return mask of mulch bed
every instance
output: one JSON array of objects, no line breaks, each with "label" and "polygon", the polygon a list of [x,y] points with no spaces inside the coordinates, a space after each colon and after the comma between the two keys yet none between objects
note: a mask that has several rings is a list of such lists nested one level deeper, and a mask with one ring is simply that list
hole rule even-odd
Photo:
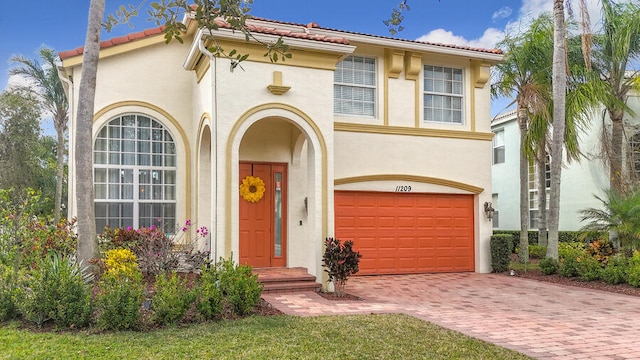
[{"label": "mulch bed", "polygon": [[[576,277],[565,277],[557,274],[551,275],[545,275],[538,269],[532,269],[534,270],[521,271],[517,271],[515,276],[523,278],[559,284],[609,292],[623,294],[633,296],[640,296],[640,289],[627,284],[621,284],[613,285],[600,280],[592,281],[584,281]],[[504,275],[510,277],[509,272],[505,272]]]}]

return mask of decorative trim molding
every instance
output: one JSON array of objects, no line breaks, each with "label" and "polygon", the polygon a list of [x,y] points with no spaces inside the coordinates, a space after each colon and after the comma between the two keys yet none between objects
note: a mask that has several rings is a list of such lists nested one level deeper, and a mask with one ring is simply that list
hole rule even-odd
[{"label": "decorative trim molding", "polygon": [[429,184],[439,185],[462,190],[475,194],[479,194],[483,192],[483,188],[472,185],[450,180],[424,176],[401,174],[380,174],[378,175],[368,175],[335,179],[334,184],[335,186],[362,182],[387,181],[408,181]]},{"label": "decorative trim molding", "polygon": [[432,129],[405,127],[348,123],[336,122],[334,125],[334,131],[355,132],[394,135],[419,136],[470,140],[491,141],[493,138],[493,133],[489,133],[455,130]]},{"label": "decorative trim molding", "polygon": [[283,86],[282,83],[282,72],[280,71],[274,71],[273,74],[273,84],[267,86],[267,88],[272,94],[277,95],[281,95],[287,92],[292,87],[288,86]]}]

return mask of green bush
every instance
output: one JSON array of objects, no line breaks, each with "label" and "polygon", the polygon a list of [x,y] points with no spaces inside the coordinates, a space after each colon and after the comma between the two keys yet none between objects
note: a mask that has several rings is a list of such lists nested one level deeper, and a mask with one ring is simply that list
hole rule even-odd
[{"label": "green bush", "polygon": [[101,279],[99,285],[99,291],[96,297],[97,319],[97,323],[100,328],[118,330],[131,330],[139,328],[141,321],[141,309],[144,298],[144,287],[139,278],[119,278],[111,274],[106,274]]},{"label": "green bush", "polygon": [[196,308],[199,314],[208,320],[216,319],[222,313],[223,307],[223,295],[221,290],[218,285],[218,278],[216,266],[207,266],[203,267],[201,276],[199,281],[199,285],[196,289]]},{"label": "green bush", "polygon": [[626,270],[627,278],[627,282],[631,285],[635,287],[640,287],[640,251],[635,251],[632,257],[629,258],[627,271]]},{"label": "green bush", "polygon": [[542,273],[547,275],[551,275],[557,273],[559,266],[559,264],[557,260],[552,258],[542,258],[539,262],[539,266]]},{"label": "green bush", "polygon": [[17,310],[12,298],[17,289],[18,275],[16,269],[4,264],[0,263],[0,322],[14,318],[17,314]]},{"label": "green bush", "polygon": [[174,272],[168,275],[163,273],[156,276],[155,289],[155,294],[152,299],[153,321],[158,324],[162,325],[175,323],[182,319],[191,306],[194,300],[193,292],[187,286],[187,279],[179,276]]},{"label": "green bush", "polygon": [[50,319],[58,326],[77,328],[88,325],[92,311],[90,289],[88,285],[92,279],[87,277],[83,277],[83,267],[69,258],[61,257],[58,253],[53,253],[38,264],[37,268],[31,272],[13,298],[20,312],[27,320],[35,323],[39,328],[46,321]]},{"label": "green bush", "polygon": [[535,259],[541,259],[545,257],[546,256],[547,248],[546,246],[536,245],[529,245],[529,254],[530,258]]},{"label": "green bush", "polygon": [[105,262],[105,270],[99,284],[99,291],[96,297],[97,319],[98,326],[104,329],[123,330],[135,329],[139,328],[141,321],[141,309],[144,298],[144,286],[142,282],[142,274],[137,264],[136,257],[128,250],[114,250],[107,251],[107,258]]},{"label": "green bush", "polygon": [[562,243],[558,244],[558,249],[560,261],[560,266],[558,270],[559,274],[566,277],[572,277],[578,275],[578,263],[581,258],[585,256],[585,247],[584,243],[574,242],[568,243]]},{"label": "green bush", "polygon": [[601,276],[600,273],[602,269],[602,265],[595,257],[588,254],[585,254],[580,257],[576,259],[576,273],[582,280],[587,281],[599,280]]},{"label": "green bush", "polygon": [[493,272],[499,273],[508,270],[509,265],[512,246],[512,236],[505,234],[500,234],[498,235],[493,235],[490,241],[491,257]]},{"label": "green bush", "polygon": [[627,258],[621,255],[610,257],[605,268],[602,269],[601,274],[601,279],[610,284],[618,284],[627,282],[627,272],[628,262]]},{"label": "green bush", "polygon": [[232,260],[223,260],[217,264],[218,279],[220,288],[224,297],[224,301],[228,301],[236,314],[242,316],[247,315],[259,304],[263,286],[257,279],[257,275],[252,273],[252,267],[245,265],[235,265]]}]

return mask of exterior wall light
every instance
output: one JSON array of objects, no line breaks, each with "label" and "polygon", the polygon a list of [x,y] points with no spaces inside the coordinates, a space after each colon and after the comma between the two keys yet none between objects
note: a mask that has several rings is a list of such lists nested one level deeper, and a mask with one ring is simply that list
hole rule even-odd
[{"label": "exterior wall light", "polygon": [[486,216],[488,220],[492,220],[494,215],[495,210],[492,206],[492,203],[490,202],[485,202],[484,205],[484,209]]}]

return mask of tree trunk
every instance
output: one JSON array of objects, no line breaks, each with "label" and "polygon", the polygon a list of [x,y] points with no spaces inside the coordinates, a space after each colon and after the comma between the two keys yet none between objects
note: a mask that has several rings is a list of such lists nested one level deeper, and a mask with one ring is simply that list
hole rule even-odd
[{"label": "tree trunk", "polygon": [[65,153],[64,132],[64,128],[59,130],[56,126],[57,138],[57,151],[56,186],[55,197],[54,220],[54,224],[60,223],[61,217],[62,195],[64,179],[64,159]]},{"label": "tree trunk", "polygon": [[104,13],[105,0],[91,0],[90,5],[87,31],[84,48],[82,70],[80,83],[75,135],[76,195],[77,202],[78,230],[78,258],[86,264],[93,258],[98,257],[98,246],[95,221],[93,179],[92,135],[96,82],[97,69],[100,47],[100,38],[101,24]]},{"label": "tree trunk", "polygon": [[625,183],[624,178],[622,153],[624,133],[623,112],[619,111],[608,111],[612,122],[611,145],[611,158],[609,159],[610,169],[610,188],[619,194],[623,193],[625,189],[624,184]]},{"label": "tree trunk", "polygon": [[519,104],[517,114],[520,133],[520,217],[520,230],[519,253],[519,261],[523,263],[527,263],[529,259],[528,248],[529,212],[529,200],[528,177],[529,169],[527,157],[525,151],[525,144],[526,134],[528,130],[528,110]]},{"label": "tree trunk", "polygon": [[547,228],[547,218],[546,175],[546,158],[544,150],[541,150],[536,159],[536,164],[538,176],[537,182],[538,198],[538,245],[548,247]]},{"label": "tree trunk", "polygon": [[547,254],[548,258],[558,259],[558,233],[560,209],[560,193],[561,175],[563,159],[563,148],[565,128],[565,111],[567,76],[566,62],[565,31],[564,0],[554,0],[553,20],[554,24],[554,46],[552,72],[553,114],[553,127],[551,151],[551,182],[549,212],[549,232]]}]

